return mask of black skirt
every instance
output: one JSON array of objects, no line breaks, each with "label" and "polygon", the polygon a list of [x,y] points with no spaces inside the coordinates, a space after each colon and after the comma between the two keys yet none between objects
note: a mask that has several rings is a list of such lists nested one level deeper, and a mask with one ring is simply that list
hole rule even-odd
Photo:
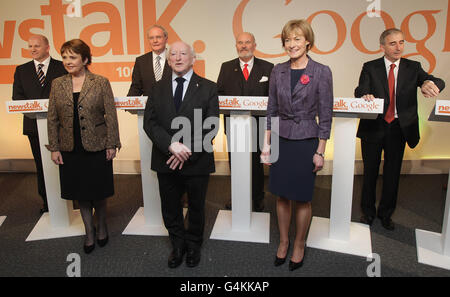
[{"label": "black skirt", "polygon": [[313,157],[318,145],[318,139],[292,140],[279,137],[279,153],[278,160],[271,165],[269,171],[269,189],[272,194],[291,200],[298,201],[307,202],[312,201],[316,174],[313,172],[314,166],[313,161]]},{"label": "black skirt", "polygon": [[81,139],[80,126],[78,114],[78,101],[79,93],[74,93],[74,121],[73,125],[74,129],[74,149],[70,152],[61,152],[64,165],[59,165],[61,192],[61,198],[68,200],[101,200],[114,195],[113,171],[112,160],[108,161],[106,158],[106,150],[95,152],[91,152],[84,150]]}]

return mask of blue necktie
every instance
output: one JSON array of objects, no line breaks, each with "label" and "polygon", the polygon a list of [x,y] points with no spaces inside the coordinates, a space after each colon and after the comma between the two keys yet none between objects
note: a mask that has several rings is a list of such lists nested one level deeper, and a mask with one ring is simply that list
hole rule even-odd
[{"label": "blue necktie", "polygon": [[185,79],[182,77],[177,77],[176,79],[177,85],[174,96],[174,102],[177,113],[182,103],[183,90],[183,86]]}]

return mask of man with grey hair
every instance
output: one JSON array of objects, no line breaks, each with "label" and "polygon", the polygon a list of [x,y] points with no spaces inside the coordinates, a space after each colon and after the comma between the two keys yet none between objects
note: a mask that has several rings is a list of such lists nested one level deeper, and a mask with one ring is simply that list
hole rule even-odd
[{"label": "man with grey hair", "polygon": [[[429,98],[437,96],[444,88],[445,84],[443,80],[425,72],[419,62],[402,58],[405,43],[403,31],[393,28],[383,32],[380,37],[380,47],[385,56],[365,63],[360,76],[359,83],[355,91],[355,97],[361,97],[368,101],[378,98],[384,98],[384,113],[375,119],[361,119],[358,130],[357,135],[361,140],[361,148],[364,167],[364,175],[361,202],[362,213],[361,222],[371,225],[376,215],[380,219],[383,227],[388,230],[394,230],[395,226],[391,218],[394,212],[396,205],[400,173],[404,151],[406,143],[413,149],[418,143],[420,138],[417,108],[417,88],[419,87],[424,97]],[[377,211],[375,206],[376,198],[376,185],[382,152],[384,150],[383,186],[380,204]]]},{"label": "man with grey hair", "polygon": [[[144,130],[153,143],[151,162],[151,169],[157,172],[160,194],[163,219],[169,234],[173,249],[168,258],[168,266],[175,269],[182,263],[184,254],[187,253],[186,262],[187,267],[196,267],[200,261],[200,250],[203,239],[205,217],[204,213],[206,193],[210,174],[215,172],[214,156],[212,148],[212,140],[218,131],[219,121],[219,111],[217,89],[216,84],[197,75],[193,70],[195,56],[191,46],[180,41],[172,44],[168,59],[172,71],[170,79],[158,81],[152,89],[149,95],[144,114]],[[183,210],[180,200],[184,192],[188,194],[188,229],[184,227]],[[179,134],[183,134],[185,138],[177,139]],[[173,124],[177,122],[183,122],[181,126]],[[207,122],[211,123],[211,127],[205,127]]]},{"label": "man with grey hair", "polygon": [[[268,96],[269,80],[272,69],[274,65],[264,60],[254,57],[254,52],[256,48],[256,42],[253,34],[248,32],[242,32],[236,36],[236,49],[238,57],[222,64],[217,82],[219,95],[227,96]],[[261,153],[258,145],[256,152],[252,152],[252,202],[254,211],[263,211],[264,207],[264,169],[259,157]],[[259,136],[259,125],[254,130],[257,134],[256,140],[258,144]],[[226,209],[231,209],[231,201],[228,201],[225,206]],[[228,116],[225,116],[224,122],[226,128],[226,123]],[[231,155],[229,152],[229,160],[231,163]],[[259,123],[260,118],[259,116],[256,118]]]},{"label": "man with grey hair", "polygon": [[[14,76],[12,100],[19,100],[42,99],[48,99],[50,94],[51,84],[54,79],[67,73],[61,61],[50,58],[50,47],[48,39],[42,35],[32,35],[28,40],[28,49],[33,60],[24,64],[17,66]],[[38,192],[43,201],[43,206],[40,211],[42,213],[48,211],[47,199],[42,164],[39,139],[36,120],[35,118],[31,118],[27,115],[24,115],[23,122],[23,134],[28,136],[32,152],[36,167],[37,175]]]},{"label": "man with grey hair", "polygon": [[170,67],[168,65],[166,57],[166,46],[168,39],[167,31],[161,26],[157,25],[152,25],[147,31],[147,36],[148,42],[152,51],[136,58],[135,64],[132,75],[132,82],[128,92],[127,96],[139,96],[148,94],[155,83],[160,80],[169,78],[171,73]]}]

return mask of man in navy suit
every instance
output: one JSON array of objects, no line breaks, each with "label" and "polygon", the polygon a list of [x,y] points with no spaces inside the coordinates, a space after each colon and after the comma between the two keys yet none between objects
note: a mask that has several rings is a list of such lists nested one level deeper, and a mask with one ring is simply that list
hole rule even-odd
[{"label": "man in navy suit", "polygon": [[[380,37],[380,47],[384,53],[384,57],[365,63],[361,73],[358,86],[355,90],[355,97],[361,97],[369,101],[378,98],[384,98],[384,113],[375,119],[361,119],[357,134],[361,141],[362,156],[364,165],[364,175],[361,206],[363,214],[360,222],[371,225],[376,215],[381,220],[382,226],[389,230],[394,230],[395,226],[391,218],[396,206],[399,179],[404,151],[406,142],[413,149],[418,143],[420,138],[417,108],[417,88],[419,87],[424,97],[428,98],[437,96],[445,87],[444,81],[425,72],[422,68],[420,63],[412,60],[401,58],[404,50],[404,35],[401,30],[393,28],[383,32]],[[376,183],[383,149],[384,151],[383,186],[380,204],[377,211],[375,206],[376,196]]]},{"label": "man in navy suit", "polygon": [[[236,38],[236,47],[238,58],[223,63],[221,67],[217,83],[219,95],[227,96],[268,96],[269,80],[272,69],[274,65],[264,60],[254,57],[254,52],[256,48],[256,43],[253,34],[246,32],[242,32]],[[258,144],[257,151],[252,153],[252,199],[254,211],[263,211],[264,207],[264,169],[259,157],[261,153]],[[225,204],[226,209],[231,209],[231,200]],[[258,135],[257,144],[259,137],[259,126],[254,128]],[[227,115],[225,118],[225,126],[228,117]],[[229,160],[231,160],[231,155],[229,152]],[[259,122],[260,117],[256,117]]]},{"label": "man in navy suit", "polygon": [[171,70],[167,62],[166,53],[166,46],[168,39],[168,33],[162,26],[154,25],[147,30],[147,38],[152,51],[136,58],[135,64],[132,75],[132,82],[128,92],[127,96],[140,96],[149,94],[154,84],[159,80],[169,78],[171,73]]},{"label": "man in navy suit", "polygon": [[[51,58],[49,53],[50,49],[48,39],[42,35],[32,35],[28,41],[28,47],[33,60],[27,63],[17,66],[14,76],[12,100],[19,100],[42,99],[48,99],[50,94],[51,84],[54,79],[67,73],[61,61]],[[37,171],[38,192],[44,203],[40,213],[48,211],[47,200],[43,172],[40,148],[36,119],[29,116],[25,115],[23,119],[23,134],[28,136]]]},{"label": "man in navy suit", "polygon": [[[158,81],[152,89],[149,95],[144,114],[144,130],[152,141],[153,145],[151,164],[152,170],[157,171],[160,193],[162,213],[165,226],[168,230],[173,249],[168,259],[168,266],[175,269],[182,263],[184,254],[187,253],[186,262],[187,267],[196,267],[200,261],[200,250],[203,239],[205,218],[204,213],[206,193],[210,174],[215,171],[214,157],[212,145],[212,140],[218,131],[219,121],[219,110],[216,84],[195,74],[192,69],[195,59],[194,53],[191,47],[183,42],[174,42],[169,51],[169,64],[172,69],[172,73],[170,79]],[[181,198],[184,192],[188,194],[188,229],[184,225],[183,213]],[[177,123],[183,123],[180,127]],[[180,133],[184,136],[179,138]]]}]

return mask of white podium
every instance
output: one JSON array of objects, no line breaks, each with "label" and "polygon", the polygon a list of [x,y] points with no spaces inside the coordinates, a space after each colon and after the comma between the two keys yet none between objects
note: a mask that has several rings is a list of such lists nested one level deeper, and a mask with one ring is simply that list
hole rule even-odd
[{"label": "white podium", "polygon": [[[416,229],[416,241],[418,262],[421,263],[450,270],[450,190],[447,190],[443,224],[442,227],[442,233],[429,232],[424,230]],[[450,100],[437,100],[436,105],[430,114],[429,121],[450,122]],[[449,171],[449,185],[450,183],[450,169]]]},{"label": "white podium", "polygon": [[36,117],[40,143],[41,156],[43,165],[44,178],[47,196],[49,212],[43,214],[25,241],[49,239],[84,235],[85,231],[81,216],[78,210],[74,210],[72,202],[61,198],[59,172],[59,168],[51,160],[51,152],[46,149],[45,144],[48,143],[47,124],[48,99],[42,99],[38,100],[33,100],[11,101],[6,102],[8,113],[21,113],[34,114]]},{"label": "white podium", "polygon": [[6,218],[6,216],[0,216],[0,227],[2,225]]},{"label": "white podium", "polygon": [[353,193],[354,170],[356,135],[358,118],[376,118],[378,114],[383,112],[383,99],[375,99],[372,103],[359,98],[335,98],[333,110],[334,112],[334,153],[332,183],[330,219],[317,217],[313,217],[307,240],[307,246],[310,247],[366,257],[372,253],[370,227],[364,224],[351,222],[351,217]]},{"label": "white podium", "polygon": [[125,110],[137,115],[138,121],[138,129],[140,153],[141,165],[141,176],[143,196],[143,207],[140,207],[125,229],[122,234],[127,235],[146,235],[167,236],[168,232],[164,225],[161,210],[161,204],[159,190],[159,186],[156,172],[151,170],[152,143],[146,134],[143,128],[144,124],[143,122],[145,105],[147,100],[147,96],[139,97],[115,97],[115,103],[117,109]]},{"label": "white podium", "polygon": [[219,96],[219,105],[221,110],[230,110],[230,125],[229,125],[231,157],[231,190],[232,210],[220,210],[212,231],[210,239],[250,242],[269,243],[270,237],[270,213],[252,212],[252,167],[251,160],[252,146],[256,148],[256,144],[252,144],[252,132],[254,129],[255,120],[251,115],[251,111],[266,110],[267,106],[267,97],[251,97]]}]

